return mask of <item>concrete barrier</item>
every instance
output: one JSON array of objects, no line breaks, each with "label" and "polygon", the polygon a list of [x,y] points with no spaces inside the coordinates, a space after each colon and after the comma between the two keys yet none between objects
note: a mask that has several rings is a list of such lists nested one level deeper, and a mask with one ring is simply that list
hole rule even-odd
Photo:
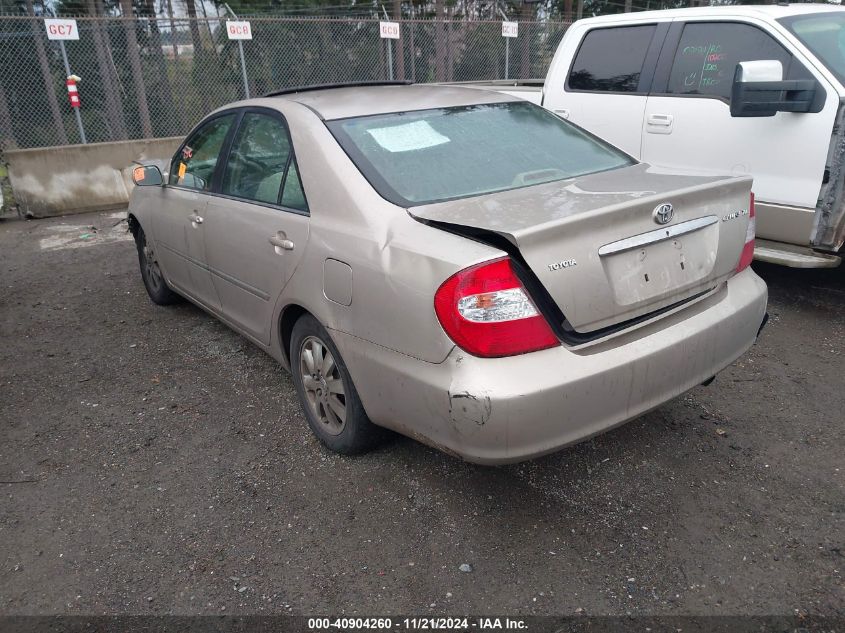
[{"label": "concrete barrier", "polygon": [[127,204],[132,185],[131,168],[133,161],[169,161],[183,137],[163,138],[16,150],[6,150],[3,154],[9,169],[9,178],[15,199],[22,215],[39,218],[119,208]]}]

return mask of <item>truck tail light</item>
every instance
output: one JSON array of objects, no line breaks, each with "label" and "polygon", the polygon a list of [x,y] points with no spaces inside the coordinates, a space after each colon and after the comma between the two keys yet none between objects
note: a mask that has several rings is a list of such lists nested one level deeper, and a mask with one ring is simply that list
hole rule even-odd
[{"label": "truck tail light", "polygon": [[510,258],[505,257],[466,268],[448,278],[436,292],[434,304],[436,314],[447,335],[460,347],[468,353],[482,357],[499,357],[516,355],[540,350],[559,345],[559,341],[544,318],[539,312],[529,297],[523,285],[514,272]]},{"label": "truck tail light", "polygon": [[753,191],[750,195],[749,220],[746,232],[745,243],[736,270],[737,273],[742,271],[750,265],[753,259],[755,243],[756,224],[755,209],[755,199]]}]

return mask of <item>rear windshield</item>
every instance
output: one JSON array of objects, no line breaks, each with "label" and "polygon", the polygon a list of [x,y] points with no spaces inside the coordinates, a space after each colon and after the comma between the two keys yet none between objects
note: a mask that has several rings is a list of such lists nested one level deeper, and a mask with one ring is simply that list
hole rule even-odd
[{"label": "rear windshield", "polygon": [[778,20],[788,29],[809,49],[819,58],[819,60],[845,85],[845,12],[840,11],[826,13],[816,13],[788,17]]},{"label": "rear windshield", "polygon": [[365,176],[382,196],[400,206],[412,206],[518,188],[631,165],[635,162],[632,158],[542,108],[526,102],[511,102],[406,112],[338,120],[327,123],[329,128]]}]

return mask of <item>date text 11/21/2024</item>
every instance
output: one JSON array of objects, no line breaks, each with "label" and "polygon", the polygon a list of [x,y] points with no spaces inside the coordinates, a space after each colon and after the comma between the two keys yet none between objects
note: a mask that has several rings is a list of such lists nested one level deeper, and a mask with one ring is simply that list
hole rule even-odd
[{"label": "date text 11/21/2024", "polygon": [[528,626],[525,620],[517,618],[501,617],[481,617],[477,618],[459,617],[435,617],[412,617],[397,619],[378,617],[348,617],[334,618],[328,617],[308,619],[308,629],[313,631],[326,630],[339,630],[346,631],[369,630],[452,630],[460,631],[477,630],[526,630]]}]

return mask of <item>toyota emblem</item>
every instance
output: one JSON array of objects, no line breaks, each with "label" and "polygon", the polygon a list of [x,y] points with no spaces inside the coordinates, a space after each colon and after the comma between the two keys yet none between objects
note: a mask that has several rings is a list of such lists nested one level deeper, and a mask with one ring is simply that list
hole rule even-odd
[{"label": "toyota emblem", "polygon": [[656,223],[663,225],[668,224],[672,219],[675,212],[671,203],[662,203],[653,209],[653,218]]}]

